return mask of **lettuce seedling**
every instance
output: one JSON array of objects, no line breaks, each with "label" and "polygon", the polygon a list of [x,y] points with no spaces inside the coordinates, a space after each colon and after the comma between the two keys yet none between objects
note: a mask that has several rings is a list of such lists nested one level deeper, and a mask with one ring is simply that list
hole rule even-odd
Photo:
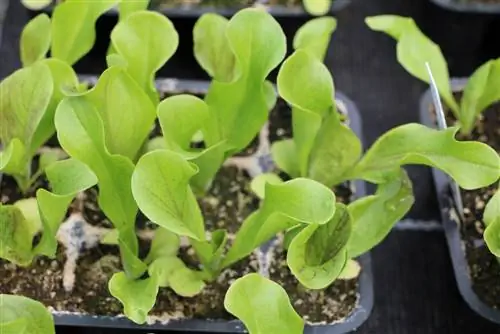
[{"label": "lettuce seedling", "polygon": [[[498,180],[499,176],[500,159],[495,151],[485,144],[476,142],[460,142],[455,140],[456,127],[440,131],[417,124],[408,124],[392,129],[380,137],[363,156],[361,141],[348,126],[344,124],[336,108],[333,81],[328,70],[317,57],[306,50],[299,49],[283,63],[278,76],[278,92],[293,108],[293,138],[274,143],[272,147],[273,157],[278,167],[292,177],[305,177],[313,179],[329,187],[355,180],[365,180],[379,185],[376,194],[352,202],[347,207],[350,217],[351,232],[344,224],[332,220],[330,232],[318,230],[317,239],[328,235],[342,243],[347,239],[347,258],[338,260],[339,256],[346,256],[330,243],[317,241],[309,243],[317,246],[319,252],[324,252],[326,257],[316,256],[313,251],[308,254],[316,260],[308,260],[304,255],[304,241],[309,240],[312,227],[304,228],[293,237],[289,246],[287,262],[301,283],[310,288],[325,287],[341,274],[334,265],[320,272],[326,276],[322,281],[318,272],[317,276],[303,275],[303,264],[327,266],[327,260],[344,262],[362,254],[378,244],[389,232],[392,226],[408,212],[414,201],[410,181],[401,167],[408,164],[422,164],[443,170],[465,189],[474,189],[488,185]],[[259,181],[260,185],[254,185],[262,198],[268,195],[260,189],[263,182]],[[347,220],[346,216],[338,217],[338,221]],[[374,224],[373,217],[379,220]]]},{"label": "lettuce seedling", "polygon": [[[168,148],[174,148],[197,165],[200,172],[195,180],[197,191],[206,191],[215,173],[227,158],[247,147],[264,125],[269,113],[276,101],[276,95],[272,84],[266,80],[267,75],[284,59],[286,51],[286,39],[282,29],[273,17],[262,9],[246,9],[239,12],[229,20],[215,14],[205,14],[198,21],[194,29],[194,51],[199,64],[214,78],[203,101],[189,97],[175,97],[167,99],[160,105],[159,114]],[[205,147],[200,150],[189,149],[189,141],[196,133],[202,133]],[[185,130],[172,128],[180,128],[170,120],[182,116]]]},{"label": "lettuce seedling", "polygon": [[243,322],[250,334],[270,333],[277,334],[303,334],[304,326],[304,321],[293,308],[286,292],[280,285],[258,274],[248,274],[232,283],[225,296],[224,305],[227,311],[232,314]]},{"label": "lettuce seedling", "polygon": [[464,89],[460,103],[455,99],[450,82],[447,64],[439,46],[422,33],[412,18],[403,17],[392,15],[384,15],[373,17],[368,17],[365,22],[372,30],[384,32],[397,40],[397,57],[400,64],[411,74],[424,82],[429,83],[429,77],[425,64],[429,63],[433,73],[440,96],[451,110],[459,123],[461,133],[470,134],[479,115],[490,105],[500,100],[500,93],[497,88],[500,84],[500,59],[490,60],[478,68],[470,77]]},{"label": "lettuce seedling", "polygon": [[[131,186],[133,195],[139,207],[149,220],[159,226],[159,240],[147,257],[149,277],[140,279],[127,277],[122,273],[115,274],[110,282],[110,292],[124,304],[126,316],[139,323],[146,321],[146,314],[154,304],[157,291],[161,287],[170,287],[181,296],[192,296],[200,292],[203,287],[216,279],[222,270],[251,254],[255,249],[272,238],[276,233],[299,223],[321,225],[330,221],[336,212],[334,192],[314,181],[301,178],[280,184],[266,186],[267,195],[261,207],[244,221],[234,242],[227,251],[228,236],[226,230],[206,231],[200,209],[190,185],[190,181],[199,171],[198,167],[176,152],[158,149],[141,157],[133,173]],[[190,242],[201,265],[199,270],[189,269],[177,256],[179,244],[178,237],[185,237]],[[140,300],[134,291],[145,289]]]},{"label": "lettuce seedling", "polygon": [[51,314],[43,304],[34,300],[20,296],[0,294],[0,333],[10,334],[11,333],[32,333],[55,334],[55,328],[54,321]]}]

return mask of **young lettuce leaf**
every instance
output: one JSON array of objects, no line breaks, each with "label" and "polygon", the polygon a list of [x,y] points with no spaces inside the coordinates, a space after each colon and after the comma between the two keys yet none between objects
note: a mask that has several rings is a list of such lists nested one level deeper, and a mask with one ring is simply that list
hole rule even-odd
[{"label": "young lettuce leaf", "polygon": [[51,314],[43,304],[34,300],[21,296],[0,294],[0,333],[5,334],[29,334],[34,333],[55,334],[55,327],[53,318]]},{"label": "young lettuce leaf", "polygon": [[51,51],[52,57],[65,61],[70,65],[73,65],[92,49],[96,39],[95,25],[98,18],[107,11],[119,2],[119,0],[95,1],[66,0],[55,7],[52,18],[52,40]]},{"label": "young lettuce leaf", "polygon": [[274,143],[272,147],[273,157],[279,167],[293,177],[299,176],[311,178],[328,186],[332,186],[339,183],[346,172],[352,168],[361,155],[362,148],[361,143],[352,130],[342,123],[336,108],[334,97],[334,86],[332,78],[328,70],[321,61],[304,50],[298,50],[283,63],[278,75],[278,90],[280,94],[292,107],[293,139]]},{"label": "young lettuce leaf", "polygon": [[455,116],[459,119],[459,107],[452,93],[449,81],[449,75],[446,61],[438,45],[425,36],[415,23],[412,18],[389,15],[383,15],[379,16],[371,17],[366,18],[365,22],[372,30],[384,32],[397,40],[397,57],[399,62],[410,74],[423,81],[429,84],[430,80],[426,67],[426,63],[428,63],[432,71],[439,93],[448,106],[451,108]]},{"label": "young lettuce leaf", "polygon": [[489,200],[486,206],[484,211],[483,220],[486,226],[484,233],[484,239],[491,253],[495,255],[496,257],[500,257],[500,191],[497,190],[493,197]]},{"label": "young lettuce leaf", "polygon": [[171,21],[163,15],[159,13],[147,11],[137,11],[127,16],[127,18],[120,21],[111,33],[111,40],[114,49],[117,53],[127,64],[127,70],[130,75],[147,94],[155,106],[159,101],[159,96],[154,84],[154,77],[156,72],[170,59],[177,49],[179,41],[179,37]]},{"label": "young lettuce leaf", "polygon": [[312,19],[305,23],[297,32],[294,37],[293,44],[294,50],[298,50],[300,49],[308,52],[312,55],[317,57],[321,61],[323,61],[327,52],[331,37],[337,26],[337,21],[332,17],[322,17],[320,18]]},{"label": "young lettuce leaf", "polygon": [[110,153],[105,144],[105,132],[104,123],[97,109],[83,96],[73,96],[63,100],[57,109],[55,117],[55,123],[60,144],[69,155],[87,165],[98,178],[99,195],[98,202],[100,207],[113,224],[119,231],[120,249],[126,272],[131,278],[140,277],[146,268],[140,265],[137,257],[138,249],[138,242],[135,233],[135,221],[138,208],[132,195],[131,186],[131,179],[134,167],[132,161],[127,157]]},{"label": "young lettuce leaf", "polygon": [[279,232],[295,226],[301,223],[322,225],[327,223],[335,215],[335,195],[331,190],[319,183],[309,179],[298,178],[279,184],[266,183],[265,196],[260,209],[250,215],[243,223],[237,234],[235,239],[224,260],[223,267],[227,267],[248,255],[256,248],[270,239]]},{"label": "young lettuce leaf", "polygon": [[348,205],[348,210],[351,216],[352,222],[352,231],[347,246],[348,258],[352,259],[370,250],[382,241],[388,234],[394,225],[403,218],[413,205],[414,199],[411,181],[404,170],[400,169],[398,174],[387,182],[378,185],[376,193],[356,200]]},{"label": "young lettuce leaf", "polygon": [[496,102],[500,101],[500,93],[497,88],[500,84],[500,58],[495,60],[490,60],[478,68],[470,77],[464,89],[460,107],[460,115],[459,119],[462,133],[470,133],[475,125],[475,122],[479,114],[484,111],[487,107]]},{"label": "young lettuce leaf", "polygon": [[108,284],[110,293],[124,305],[124,313],[128,318],[138,324],[142,324],[146,322],[148,312],[152,309],[155,303],[159,287],[154,276],[140,280],[136,280],[132,279],[122,272],[113,275]]},{"label": "young lettuce leaf", "polygon": [[[215,75],[205,99],[209,108],[210,116],[205,127],[204,137],[206,146],[211,147],[221,142],[226,141],[225,157],[229,156],[244,149],[258,133],[266,121],[271,103],[272,87],[265,79],[268,75],[283,59],[286,53],[286,38],[280,26],[270,14],[261,9],[249,8],[240,11],[225,24],[222,19],[217,19],[204,17],[198,25],[210,32],[216,42],[209,45],[200,44],[201,38],[195,38],[195,46],[196,58],[202,61],[202,66]],[[231,70],[231,63],[216,69],[211,54],[222,54],[221,48],[230,47],[235,59],[235,69]],[[221,77],[225,80],[231,76],[231,81],[218,81]],[[242,129],[241,124],[246,124]],[[227,51],[224,51],[227,59]]]},{"label": "young lettuce leaf", "polygon": [[132,189],[133,195],[142,212],[153,222],[170,231],[181,236],[185,236],[199,240],[205,240],[205,234],[203,218],[195,197],[189,185],[189,180],[197,173],[197,169],[193,164],[188,162],[179,154],[166,150],[157,150],[144,155],[137,164],[132,177]]},{"label": "young lettuce leaf", "polygon": [[23,29],[20,39],[20,53],[21,61],[24,67],[28,66],[45,57],[50,48],[51,40],[51,22],[50,18],[46,13],[42,13],[30,20]]},{"label": "young lettuce leaf", "polygon": [[83,163],[74,159],[65,159],[67,160],[57,161],[47,167],[46,171],[46,175],[51,187],[52,193],[44,189],[39,189],[36,194],[38,204],[38,208],[43,226],[43,232],[40,241],[36,246],[34,250],[34,254],[41,254],[50,257],[55,257],[57,248],[57,242],[56,235],[59,227],[64,218],[68,207],[76,195],[97,184],[98,180],[94,173]]},{"label": "young lettuce leaf", "polygon": [[294,309],[285,290],[281,286],[274,282],[257,274],[250,274],[238,279],[229,287],[224,300],[224,305],[226,310],[242,321],[245,325],[250,334],[265,334],[269,333],[278,334],[302,334],[304,329],[304,322]]},{"label": "young lettuce leaf", "polygon": [[221,82],[228,82],[232,81],[235,75],[235,65],[236,59],[230,47],[229,41],[225,34],[228,28],[229,20],[222,16],[212,13],[207,13],[202,15],[196,23],[193,30],[194,46],[194,54],[198,63],[212,78]]},{"label": "young lettuce leaf", "polygon": [[486,144],[470,141],[457,141],[455,137],[458,127],[441,130],[431,129],[419,124],[406,124],[388,131],[377,140],[347,176],[346,179],[363,179],[376,183],[384,183],[398,171],[400,166],[408,164],[422,164],[440,169],[449,175],[464,189],[474,189],[486,186],[498,180],[500,173],[500,159],[497,153]]},{"label": "young lettuce leaf", "polygon": [[352,220],[346,206],[337,202],[335,214],[330,221],[323,225],[317,224],[311,224],[302,229],[293,239],[289,246],[287,256],[287,262],[291,271],[301,284],[310,289],[323,289],[330,285],[342,272],[347,260],[347,252],[346,245],[350,237]]},{"label": "young lettuce leaf", "polygon": [[372,30],[385,32],[397,40],[397,50],[398,60],[401,64],[410,74],[427,83],[430,79],[425,66],[426,61],[430,64],[439,93],[448,106],[452,109],[454,115],[459,121],[462,133],[469,134],[472,130],[478,116],[486,107],[500,100],[500,94],[496,88],[500,83],[500,59],[490,60],[477,69],[469,79],[464,89],[463,96],[459,107],[452,93],[446,61],[439,47],[423,34],[411,18],[387,15],[366,18],[366,22]]},{"label": "young lettuce leaf", "polygon": [[202,100],[194,96],[182,94],[176,96],[170,97],[162,101],[158,107],[158,117],[164,136],[165,144],[165,148],[174,151],[193,163],[198,167],[198,173],[193,176],[190,181],[191,185],[196,193],[204,193],[209,186],[216,173],[224,161],[225,148],[222,142],[203,149],[197,149],[191,148],[192,140],[196,133],[201,132],[205,137],[206,131],[204,127],[210,116],[209,109],[206,103]]},{"label": "young lettuce leaf", "polygon": [[32,149],[34,135],[40,125],[49,105],[53,90],[53,81],[49,68],[43,64],[35,64],[29,67],[18,70],[1,82],[0,87],[0,128],[0,141],[4,146],[3,151],[0,151],[0,172],[8,174],[15,178],[21,191],[26,193],[31,185],[31,160],[34,153]]}]

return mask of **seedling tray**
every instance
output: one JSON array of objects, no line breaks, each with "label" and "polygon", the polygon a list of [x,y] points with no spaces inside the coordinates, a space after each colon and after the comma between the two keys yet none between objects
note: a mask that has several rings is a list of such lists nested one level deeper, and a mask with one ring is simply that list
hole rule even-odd
[{"label": "seedling tray", "polygon": [[[480,299],[473,289],[472,279],[469,274],[469,266],[466,258],[465,249],[461,236],[460,226],[461,222],[457,213],[458,207],[453,199],[455,190],[459,188],[453,186],[453,181],[449,177],[439,170],[434,168],[432,171],[443,225],[450,254],[457,284],[461,295],[467,303],[476,313],[493,322],[500,324],[500,311],[489,306]],[[428,108],[432,105],[432,97],[429,89],[423,95],[420,101],[420,120],[424,125],[435,128],[436,124]],[[462,91],[467,81],[467,78],[451,79],[451,84],[453,92]]]},{"label": "seedling tray", "polygon": [[[247,7],[241,6],[228,7],[218,6],[201,6],[192,4],[168,7],[160,5],[158,1],[152,1],[148,9],[157,11],[171,18],[196,18],[206,13],[217,13],[224,16],[230,17],[240,10]],[[297,17],[308,17],[312,15],[307,13],[302,5],[298,6],[268,5],[263,5],[269,13],[276,17],[288,17],[292,18]],[[334,0],[330,9],[330,13],[338,12],[350,4],[351,0]],[[116,6],[107,13],[109,15],[116,16],[118,13]],[[46,8],[44,11],[48,13],[52,12],[53,8],[53,5]]]},{"label": "seedling tray", "polygon": [[[190,319],[184,320],[170,320],[164,324],[159,322],[142,325],[135,324],[124,316],[99,316],[87,314],[53,311],[56,326],[75,327],[90,331],[100,330],[100,333],[115,333],[115,330],[141,330],[145,333],[152,330],[166,332],[217,333],[248,333],[240,321]],[[357,293],[359,297],[355,309],[344,320],[331,324],[307,325],[304,334],[339,334],[348,333],[358,328],[370,315],[374,303],[373,279],[370,254],[368,253],[357,258],[362,268],[359,276]],[[199,81],[168,79],[161,79],[156,82],[157,89],[162,92],[179,93],[206,94],[210,83],[203,81]],[[340,111],[348,115],[349,125],[362,140],[360,115],[354,103],[341,93],[337,92],[335,98]],[[364,182],[359,181],[353,184],[353,197],[358,198],[366,195]],[[96,76],[81,75],[80,80],[94,84],[97,80]],[[270,247],[261,247],[262,252],[270,252]]]},{"label": "seedling tray", "polygon": [[430,0],[435,4],[448,10],[453,11],[467,13],[472,13],[495,14],[500,14],[500,3],[486,3],[470,1],[456,0]]}]

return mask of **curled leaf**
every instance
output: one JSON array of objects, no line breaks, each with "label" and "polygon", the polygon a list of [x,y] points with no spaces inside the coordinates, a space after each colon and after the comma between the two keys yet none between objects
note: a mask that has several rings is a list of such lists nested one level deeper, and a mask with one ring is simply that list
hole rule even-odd
[{"label": "curled leaf", "polygon": [[289,246],[287,257],[287,262],[290,269],[296,278],[306,287],[310,289],[323,289],[330,285],[341,273],[347,261],[347,256],[346,245],[349,239],[351,231],[351,217],[345,205],[338,203],[336,207],[335,215],[330,221],[323,225],[315,224],[311,224],[298,233],[293,239]]},{"label": "curled leaf", "polygon": [[238,279],[229,287],[224,300],[224,305],[226,310],[241,320],[245,325],[250,334],[261,334],[265,333],[282,334],[302,334],[304,329],[304,321],[296,312],[291,304],[286,292],[281,286],[274,282],[257,274],[250,274]]},{"label": "curled leaf", "polygon": [[500,172],[500,159],[497,153],[490,147],[483,143],[468,141],[457,141],[454,136],[459,129],[455,127],[444,130],[431,129],[419,124],[407,124],[393,129],[387,132],[378,139],[366,153],[347,177],[352,178],[361,178],[376,183],[384,183],[394,175],[401,166],[408,164],[421,164],[437,168],[448,174],[464,189],[474,189],[489,185],[498,180]]},{"label": "curled leaf", "polygon": [[28,66],[45,57],[50,48],[51,38],[51,21],[48,15],[44,13],[42,13],[30,20],[23,29],[20,39],[20,55],[23,66]]},{"label": "curled leaf", "polygon": [[127,277],[124,272],[120,272],[113,275],[108,284],[110,293],[122,303],[124,307],[124,313],[128,318],[138,324],[142,324],[146,322],[148,313],[154,306],[159,287],[156,281],[156,279],[151,277],[146,279],[132,280]]}]

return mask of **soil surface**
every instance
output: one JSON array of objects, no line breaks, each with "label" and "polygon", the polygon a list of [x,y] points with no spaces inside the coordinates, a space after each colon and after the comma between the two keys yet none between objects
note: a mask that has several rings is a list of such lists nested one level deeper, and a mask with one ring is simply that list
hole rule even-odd
[{"label": "soil surface", "polygon": [[[37,300],[58,311],[75,312],[99,315],[117,315],[122,313],[122,307],[118,300],[112,297],[108,291],[107,284],[112,275],[122,269],[120,261],[118,248],[111,246],[99,246],[83,253],[77,266],[75,288],[70,294],[64,290],[62,285],[65,256],[60,248],[55,260],[39,257],[29,268],[21,268],[0,259],[0,293],[23,295]],[[256,255],[234,265],[222,273],[216,282],[209,284],[199,295],[192,298],[178,297],[170,288],[160,289],[156,304],[150,315],[161,320],[180,317],[193,318],[232,319],[232,317],[224,310],[223,301],[226,292],[230,284],[237,278],[245,274],[258,271]],[[197,268],[196,262],[190,250],[182,249],[180,256],[190,267]]]},{"label": "soil surface", "polygon": [[[464,220],[461,226],[461,234],[465,247],[466,255],[469,266],[470,276],[472,280],[473,289],[482,301],[494,308],[500,309],[500,268],[499,260],[495,256],[491,254],[484,242],[483,238],[483,234],[485,227],[483,220],[483,215],[485,206],[496,191],[498,186],[496,183],[488,187],[476,190],[460,190],[464,207]],[[470,135],[457,134],[457,140],[476,140],[487,144],[492,147],[498,152],[500,152],[500,104],[494,104],[485,110],[477,120],[474,129]],[[443,104],[445,111],[448,126],[452,126],[456,123],[456,119],[448,108]],[[459,101],[462,95],[461,93],[454,93],[455,98]],[[433,106],[430,109],[433,114],[435,113]]]},{"label": "soil surface", "polygon": [[184,6],[209,6],[227,8],[237,8],[255,6],[261,5],[268,6],[274,6],[278,5],[281,6],[292,7],[301,6],[302,0],[153,0],[152,2],[153,6],[159,6],[164,8]]},{"label": "soil surface", "polygon": [[357,279],[349,280],[337,280],[326,289],[318,290],[309,290],[304,288],[290,271],[286,262],[286,252],[280,243],[276,248],[272,254],[272,260],[269,268],[270,278],[279,284],[286,290],[295,309],[308,323],[332,323],[343,319],[350,315],[356,307],[359,297],[357,291],[358,283]]}]

